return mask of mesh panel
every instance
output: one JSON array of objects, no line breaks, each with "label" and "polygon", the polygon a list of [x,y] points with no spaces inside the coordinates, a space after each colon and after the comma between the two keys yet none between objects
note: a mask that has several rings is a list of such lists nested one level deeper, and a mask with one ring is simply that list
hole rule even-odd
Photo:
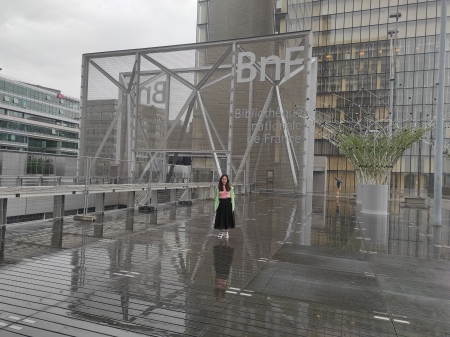
[{"label": "mesh panel", "polygon": [[[117,177],[119,183],[144,183],[149,181],[151,172],[151,182],[180,183],[186,179],[196,182],[216,182],[221,173],[226,173],[238,183],[252,183],[257,190],[284,190],[305,192],[305,174],[306,158],[305,129],[303,121],[295,112],[298,105],[307,110],[308,84],[312,84],[309,69],[311,60],[309,34],[296,33],[288,36],[272,36],[202,44],[85,55],[84,62],[87,66],[83,96],[82,155],[97,158],[90,175],[94,177]],[[243,12],[255,10],[255,2],[250,2],[242,7]],[[245,20],[233,16],[233,26],[246,25]],[[157,199],[171,199],[161,194]],[[185,176],[189,166],[189,179]],[[271,16],[261,13],[262,17]]]}]

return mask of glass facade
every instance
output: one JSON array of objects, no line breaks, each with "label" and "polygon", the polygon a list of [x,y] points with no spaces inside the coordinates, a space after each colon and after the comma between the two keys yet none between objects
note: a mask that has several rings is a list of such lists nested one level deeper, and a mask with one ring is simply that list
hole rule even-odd
[{"label": "glass facade", "polygon": [[24,152],[38,152],[60,154],[74,156],[78,155],[79,123],[80,114],[79,112],[80,104],[77,100],[63,96],[59,91],[27,84],[0,76],[0,149]]},{"label": "glass facade", "polygon": [[[423,116],[434,113],[436,108],[438,44],[440,25],[440,1],[400,0],[327,0],[319,1],[297,0],[268,0],[259,3],[273,10],[273,20],[267,22],[268,26],[273,25],[273,33],[282,33],[309,30],[313,31],[313,54],[318,60],[318,68],[316,110],[333,116],[345,114],[349,118],[360,118],[362,110],[371,112],[379,120],[389,121],[389,103],[391,51],[395,69],[395,80],[393,122],[411,119],[419,119]],[[434,148],[426,142],[418,142],[406,151],[393,170],[392,179],[392,187],[409,189],[416,192],[433,186],[434,158]],[[315,144],[315,154],[328,156],[330,177],[343,176],[346,182],[345,187],[352,191],[355,179],[352,167],[336,148],[326,141],[317,137]],[[220,36],[207,29],[214,24],[219,14],[214,12],[219,0],[208,0],[209,16],[205,19],[208,41],[217,40]],[[449,112],[450,59],[447,55],[446,74],[446,116]],[[260,20],[250,15],[248,19],[249,25]],[[450,163],[444,163],[444,172],[450,173]],[[247,31],[241,31],[242,36],[247,36]],[[446,128],[446,137],[450,137],[450,134]],[[328,179],[329,183],[333,185],[333,179]],[[240,10],[236,6],[234,13]],[[234,30],[230,25],[227,30]],[[433,131],[429,137],[433,138]]]}]

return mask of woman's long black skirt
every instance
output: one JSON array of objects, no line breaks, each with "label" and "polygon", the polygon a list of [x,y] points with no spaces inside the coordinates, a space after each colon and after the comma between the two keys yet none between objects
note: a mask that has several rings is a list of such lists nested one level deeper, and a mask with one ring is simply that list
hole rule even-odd
[{"label": "woman's long black skirt", "polygon": [[228,198],[224,199],[219,199],[219,205],[216,211],[216,214],[214,226],[215,229],[222,229],[222,230],[231,228],[235,228],[235,224],[234,213],[232,210],[232,207],[231,198]]}]

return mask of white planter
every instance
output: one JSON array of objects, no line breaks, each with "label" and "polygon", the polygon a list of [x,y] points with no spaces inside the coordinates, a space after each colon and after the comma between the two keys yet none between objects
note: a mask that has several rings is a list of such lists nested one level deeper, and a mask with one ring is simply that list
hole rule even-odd
[{"label": "white planter", "polygon": [[388,214],[389,197],[389,185],[364,185],[362,192],[362,204],[361,211],[362,213],[381,214]]},{"label": "white planter", "polygon": [[361,183],[357,183],[356,190],[356,204],[361,204],[362,202],[362,196],[363,190],[362,192],[363,186],[366,184]]}]

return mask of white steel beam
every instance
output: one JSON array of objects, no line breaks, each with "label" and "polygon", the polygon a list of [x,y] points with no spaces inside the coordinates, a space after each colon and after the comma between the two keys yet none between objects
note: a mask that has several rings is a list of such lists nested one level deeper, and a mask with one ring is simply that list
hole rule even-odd
[{"label": "white steel beam", "polygon": [[201,89],[207,88],[208,87],[225,79],[231,76],[231,74],[227,74],[217,79],[207,83],[203,85]]},{"label": "white steel beam", "polygon": [[230,93],[229,110],[229,119],[228,142],[227,165],[227,171],[231,179],[232,173],[232,161],[233,139],[234,113],[235,88],[236,68],[236,42],[232,42],[232,58],[231,81]]},{"label": "white steel beam", "polygon": [[273,94],[273,87],[271,87],[262,111],[259,117],[247,146],[246,150],[234,179],[238,181],[242,172],[244,166],[245,166],[247,159],[255,141],[257,135],[262,122],[266,116],[268,107],[272,100]]},{"label": "white steel beam", "polygon": [[124,106],[125,100],[123,100],[121,104],[118,108],[115,115],[114,119],[111,122],[94,156],[92,161],[92,165],[94,166],[97,159],[105,144],[113,129],[116,124],[118,119],[122,114],[122,113]]},{"label": "white steel beam", "polygon": [[[136,56],[135,63],[133,69],[133,74],[130,79],[129,88],[130,92],[133,85],[134,85],[134,89],[133,96],[134,106],[132,120],[132,145],[134,149],[137,148],[137,122],[139,118],[138,110],[140,99],[140,85],[139,87],[140,79],[140,54],[136,52]],[[132,159],[130,177],[131,177],[131,181],[133,184],[136,177],[136,152],[132,150]]]},{"label": "white steel beam", "polygon": [[299,187],[298,186],[297,176],[296,171],[294,166],[292,150],[291,143],[291,139],[287,129],[287,124],[286,119],[284,114],[284,110],[282,105],[280,93],[279,88],[279,86],[276,86],[277,99],[281,117],[284,134],[286,139],[286,143],[290,166],[293,180],[295,188]]},{"label": "white steel beam", "polygon": [[[213,152],[213,156],[217,171],[221,177],[222,173],[218,159],[217,154],[215,151],[215,147],[210,130],[208,123],[207,117],[206,116],[204,104],[199,91],[198,93],[197,91],[197,98],[200,105],[201,110],[204,123],[207,133],[211,148]],[[227,153],[227,157],[228,159],[228,155]]]},{"label": "white steel beam", "polygon": [[107,78],[114,84],[123,92],[125,93],[129,93],[127,88],[120,83],[116,80],[102,68],[92,60],[90,60],[90,64],[91,64],[98,70]]},{"label": "white steel beam", "polygon": [[196,89],[195,85],[189,82],[177,74],[160,63],[147,55],[143,54],[141,55],[147,60],[155,65],[159,68],[163,70],[182,83],[193,90],[195,90]]}]

